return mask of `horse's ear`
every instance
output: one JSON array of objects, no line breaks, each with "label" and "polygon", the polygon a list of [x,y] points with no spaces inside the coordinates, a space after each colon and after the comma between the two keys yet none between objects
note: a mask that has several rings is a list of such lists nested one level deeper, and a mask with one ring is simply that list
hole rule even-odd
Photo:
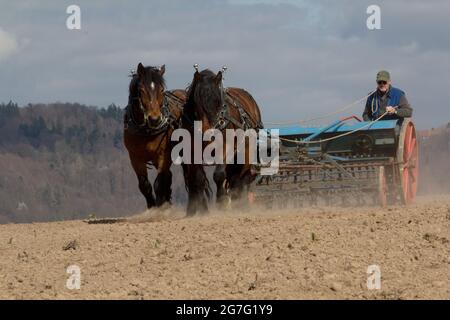
[{"label": "horse's ear", "polygon": [[194,81],[200,81],[202,77],[200,73],[197,71],[194,73]]},{"label": "horse's ear", "polygon": [[219,85],[222,80],[222,71],[219,71],[217,75],[215,76],[214,81],[216,85]]},{"label": "horse's ear", "polygon": [[145,73],[145,67],[141,64],[143,63],[139,63],[137,67],[137,71],[138,77],[142,79],[143,77],[144,79]]},{"label": "horse's ear", "polygon": [[159,70],[160,75],[163,76],[165,72],[165,64],[161,66]]}]

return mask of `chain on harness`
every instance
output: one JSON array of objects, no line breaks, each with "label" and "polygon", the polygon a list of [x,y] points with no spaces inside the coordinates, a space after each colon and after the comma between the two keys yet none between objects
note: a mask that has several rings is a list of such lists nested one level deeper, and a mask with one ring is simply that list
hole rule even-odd
[{"label": "chain on harness", "polygon": [[226,96],[226,90],[223,83],[224,79],[223,74],[226,72],[227,68],[226,66],[222,66],[222,72],[221,70],[222,76],[219,87],[220,91],[220,101],[221,109],[218,114],[215,122],[213,126],[214,126],[215,129],[222,130],[228,125],[228,121],[226,121],[226,120],[228,116],[228,107],[226,101],[225,102]]},{"label": "chain on harness", "polygon": [[371,103],[371,108],[372,116],[376,118],[378,115],[380,109],[379,102],[378,92],[377,90],[374,94],[374,98],[373,96]]}]

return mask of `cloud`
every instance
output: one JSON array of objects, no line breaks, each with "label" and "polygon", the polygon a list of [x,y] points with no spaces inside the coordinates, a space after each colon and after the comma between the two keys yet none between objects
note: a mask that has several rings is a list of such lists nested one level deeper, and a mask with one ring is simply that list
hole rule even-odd
[{"label": "cloud", "polygon": [[[26,48],[22,40],[18,44],[13,36],[15,49],[8,53],[8,64],[3,63],[0,75],[0,101],[12,99],[22,104],[30,102],[72,101],[103,106],[113,102],[123,105],[127,102],[128,72],[141,61],[145,64],[167,66],[166,79],[170,88],[183,88],[191,81],[193,73],[192,64],[199,63],[201,67],[217,70],[223,65],[229,66],[225,81],[226,85],[244,87],[252,93],[262,109],[264,121],[299,119],[327,113],[363,96],[374,87],[374,74],[380,69],[390,69],[396,85],[407,92],[408,97],[415,110],[416,121],[421,127],[436,126],[450,119],[446,90],[450,82],[450,43],[448,39],[450,2],[443,0],[428,2],[414,0],[378,1],[382,11],[382,31],[369,31],[366,27],[366,8],[372,1],[332,1],[280,0],[272,1],[240,0],[224,1],[204,0],[142,1],[77,1],[82,11],[82,31],[70,31],[65,28],[67,2],[44,1],[35,6],[33,1],[7,2],[7,10],[0,11],[0,21],[17,39],[27,39]],[[358,106],[354,112],[360,115],[362,106]],[[0,48],[0,57],[5,55]]]},{"label": "cloud", "polygon": [[0,61],[7,58],[8,57],[15,52],[18,48],[18,44],[14,36],[8,33],[1,28],[0,29]]}]

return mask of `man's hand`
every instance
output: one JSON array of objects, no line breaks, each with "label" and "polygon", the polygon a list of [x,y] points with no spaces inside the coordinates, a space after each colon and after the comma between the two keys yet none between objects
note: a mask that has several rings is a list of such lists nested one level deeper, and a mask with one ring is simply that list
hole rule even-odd
[{"label": "man's hand", "polygon": [[387,106],[386,108],[386,112],[388,112],[388,114],[395,114],[396,112],[396,108],[395,108],[391,106]]}]

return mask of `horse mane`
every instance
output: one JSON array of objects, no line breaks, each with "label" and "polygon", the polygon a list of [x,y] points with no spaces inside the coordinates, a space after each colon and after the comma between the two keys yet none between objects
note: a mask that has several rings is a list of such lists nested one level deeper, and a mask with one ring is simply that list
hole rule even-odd
[{"label": "horse mane", "polygon": [[194,114],[196,107],[202,108],[208,119],[211,123],[215,121],[218,112],[220,107],[221,99],[221,94],[219,89],[214,83],[214,79],[217,75],[212,71],[208,69],[200,71],[201,80],[195,80],[195,78],[189,86],[187,90],[187,101],[184,107],[187,113]]}]

